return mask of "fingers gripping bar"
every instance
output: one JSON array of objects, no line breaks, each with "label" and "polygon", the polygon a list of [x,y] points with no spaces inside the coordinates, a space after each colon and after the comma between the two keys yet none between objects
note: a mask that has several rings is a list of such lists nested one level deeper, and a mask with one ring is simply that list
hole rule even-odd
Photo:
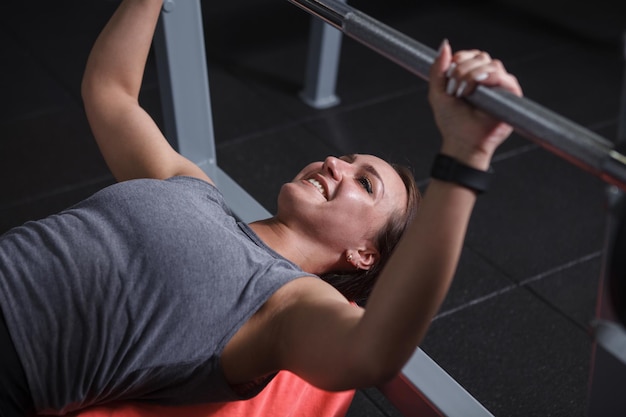
[{"label": "fingers gripping bar", "polygon": [[[615,150],[612,142],[536,103],[524,97],[518,97],[502,89],[479,86],[473,93],[465,99],[493,116],[510,124],[518,134],[534,142],[571,163],[614,185],[626,190],[626,156]],[[389,59],[419,77],[428,80],[429,70],[436,56],[436,51],[420,43],[404,34],[345,4],[334,0],[287,0],[309,13],[314,15],[338,29],[343,33]]]}]

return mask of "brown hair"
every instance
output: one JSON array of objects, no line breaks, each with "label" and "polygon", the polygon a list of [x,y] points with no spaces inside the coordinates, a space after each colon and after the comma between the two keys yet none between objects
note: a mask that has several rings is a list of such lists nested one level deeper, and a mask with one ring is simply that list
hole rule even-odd
[{"label": "brown hair", "polygon": [[415,181],[412,171],[407,167],[395,164],[391,164],[402,180],[405,186],[407,194],[407,204],[404,210],[392,213],[388,221],[378,233],[374,240],[380,256],[379,260],[369,270],[358,270],[354,272],[332,272],[323,275],[320,277],[332,285],[351,301],[364,305],[377,279],[407,227],[414,218],[421,200],[421,195]]}]

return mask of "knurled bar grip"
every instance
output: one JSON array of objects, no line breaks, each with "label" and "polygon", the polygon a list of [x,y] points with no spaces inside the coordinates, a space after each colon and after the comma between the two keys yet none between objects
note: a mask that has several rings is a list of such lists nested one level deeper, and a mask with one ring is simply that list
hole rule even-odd
[{"label": "knurled bar grip", "polygon": [[[583,127],[524,97],[518,97],[502,89],[480,86],[466,99],[479,108],[513,126],[518,134],[534,142],[573,164],[612,184],[626,190],[626,157],[615,150],[612,142]],[[436,56],[436,51],[346,4],[331,0],[287,0],[304,10],[318,17],[340,30],[348,36],[379,53],[419,77],[428,80],[429,70]]]}]

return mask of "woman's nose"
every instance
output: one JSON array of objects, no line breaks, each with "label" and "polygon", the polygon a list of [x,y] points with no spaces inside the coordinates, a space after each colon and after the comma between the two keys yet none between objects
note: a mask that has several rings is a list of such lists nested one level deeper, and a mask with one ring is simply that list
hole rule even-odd
[{"label": "woman's nose", "polygon": [[346,170],[349,165],[346,161],[332,156],[328,156],[323,163],[323,167],[326,172],[328,172],[331,177],[336,180],[340,180],[345,173]]}]

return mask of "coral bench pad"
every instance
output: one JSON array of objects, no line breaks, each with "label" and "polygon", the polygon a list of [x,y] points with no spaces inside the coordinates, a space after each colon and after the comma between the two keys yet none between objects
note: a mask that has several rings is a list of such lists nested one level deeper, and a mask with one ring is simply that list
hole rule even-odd
[{"label": "coral bench pad", "polygon": [[128,403],[91,408],[71,415],[73,417],[169,417],[173,416],[188,417],[317,417],[344,417],[354,396],[354,390],[339,392],[328,392],[314,387],[293,374],[286,371],[281,371],[276,376],[260,394],[250,400],[225,403],[216,403],[188,406],[167,407],[142,403]]}]

